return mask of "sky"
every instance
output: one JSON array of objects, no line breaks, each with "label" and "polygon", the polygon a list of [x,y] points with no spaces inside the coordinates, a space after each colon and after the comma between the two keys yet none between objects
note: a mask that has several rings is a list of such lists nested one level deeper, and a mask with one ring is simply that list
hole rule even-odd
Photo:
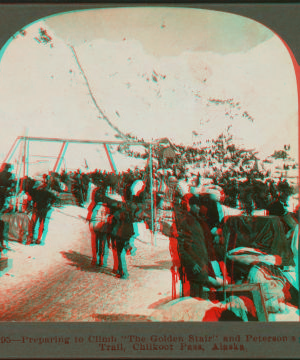
[{"label": "sky", "polygon": [[[1,54],[0,67],[0,120],[7,131],[0,145],[0,157],[5,156],[15,137],[21,135],[98,140],[113,140],[116,133],[103,118],[103,113],[114,126],[124,133],[129,133],[149,141],[165,136],[179,144],[189,144],[215,137],[229,125],[238,142],[249,148],[256,148],[263,159],[287,144],[291,144],[291,152],[295,157],[298,152],[298,111],[296,81],[290,56],[281,41],[270,30],[256,22],[241,16],[206,10],[146,7],[142,8],[105,9],[72,12],[43,19],[24,28],[25,34],[18,33]],[[84,156],[91,159],[91,167],[99,165],[99,147],[90,152],[81,147],[78,153],[85,152]],[[39,31],[43,27],[51,39],[48,43],[39,42]],[[49,147],[46,151],[50,155],[58,153]],[[87,80],[95,101],[91,97],[86,81]],[[79,157],[70,156],[74,163]],[[91,158],[96,154],[94,164]]]}]

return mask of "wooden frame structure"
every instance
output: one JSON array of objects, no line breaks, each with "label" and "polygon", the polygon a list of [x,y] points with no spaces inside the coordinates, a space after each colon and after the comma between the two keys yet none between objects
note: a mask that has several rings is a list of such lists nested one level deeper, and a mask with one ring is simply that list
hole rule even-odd
[{"label": "wooden frame structure", "polygon": [[230,296],[237,296],[249,293],[251,293],[252,299],[256,310],[257,316],[258,321],[263,322],[268,322],[268,313],[266,309],[264,298],[262,293],[261,284],[259,283],[254,284],[247,283],[243,284],[233,284],[227,285],[220,289],[211,292],[217,294],[222,297],[222,300],[226,300]]},{"label": "wooden frame structure", "polygon": [[29,147],[29,143],[33,141],[48,142],[55,142],[62,143],[62,145],[55,164],[53,171],[58,172],[59,170],[69,144],[71,143],[86,144],[101,144],[104,146],[112,171],[116,173],[117,171],[116,167],[115,167],[111,153],[109,149],[109,145],[121,144],[125,143],[134,145],[135,143],[131,142],[117,141],[103,141],[87,140],[77,139],[55,138],[38,137],[24,136],[17,137],[8,153],[3,161],[5,163],[10,161],[21,142],[24,141],[24,149],[25,149],[23,158],[24,170],[24,176],[28,175],[28,167]]},{"label": "wooden frame structure", "polygon": [[[112,171],[117,174],[117,170],[110,150],[109,145],[123,144],[134,145],[145,145],[149,146],[150,181],[151,212],[151,227],[154,246],[156,245],[155,218],[153,184],[153,170],[152,163],[153,165],[152,143],[139,143],[121,140],[120,141],[90,140],[77,139],[57,138],[36,137],[28,136],[18,136],[15,140],[12,146],[3,161],[3,163],[9,163],[11,160],[17,149],[22,142],[24,143],[22,154],[23,176],[28,176],[29,143],[34,141],[47,142],[57,142],[62,144],[52,172],[59,172],[60,168],[68,147],[69,143],[86,144],[94,144],[103,145],[106,154]],[[17,186],[16,190],[18,193],[19,187],[19,182],[21,175],[21,163],[17,176]]]}]

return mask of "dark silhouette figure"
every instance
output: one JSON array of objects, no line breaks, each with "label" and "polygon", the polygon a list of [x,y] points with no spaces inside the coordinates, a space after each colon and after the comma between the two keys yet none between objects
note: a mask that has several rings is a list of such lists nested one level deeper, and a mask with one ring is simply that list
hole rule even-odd
[{"label": "dark silhouette figure", "polygon": [[109,235],[111,231],[111,218],[112,218],[110,209],[104,201],[104,193],[103,188],[97,187],[93,192],[92,197],[92,201],[88,209],[88,215],[87,220],[90,221],[90,226],[92,246],[93,257],[92,261],[92,265],[102,266],[107,264],[104,258],[106,245]]},{"label": "dark silhouette figure", "polygon": [[[29,228],[29,238],[27,244],[33,243],[40,244],[43,234],[46,217],[53,204],[57,199],[57,198],[52,192],[47,189],[45,184],[41,184],[38,182],[28,191],[31,197],[33,202],[33,206],[32,217]],[[38,235],[36,239],[34,237],[35,230],[37,223],[39,226]]]},{"label": "dark silhouette figure", "polygon": [[16,182],[13,175],[11,171],[12,169],[12,165],[10,164],[5,163],[1,166],[0,175],[0,211],[3,209],[6,199],[10,194],[13,187],[15,186]]},{"label": "dark silhouette figure", "polygon": [[[199,216],[199,206],[197,206],[197,200],[190,193],[183,197],[180,205],[175,206],[175,225],[172,230],[172,238],[177,240],[178,248],[178,255],[180,262],[180,268],[179,272],[181,276],[184,288],[183,293],[184,296],[188,295],[196,297],[203,297],[203,287],[214,288],[218,288],[224,284],[213,277],[210,261],[215,259],[214,250],[212,244],[212,238],[209,227],[205,220]],[[190,293],[188,294],[188,288],[190,288]]]},{"label": "dark silhouette figure", "polygon": [[124,279],[128,277],[128,273],[126,267],[126,255],[127,251],[130,247],[130,238],[133,236],[134,232],[132,214],[132,210],[127,204],[123,203],[121,208],[114,212],[112,223],[112,241],[113,247],[116,251],[117,255],[117,265],[118,263],[117,272],[117,277]]}]

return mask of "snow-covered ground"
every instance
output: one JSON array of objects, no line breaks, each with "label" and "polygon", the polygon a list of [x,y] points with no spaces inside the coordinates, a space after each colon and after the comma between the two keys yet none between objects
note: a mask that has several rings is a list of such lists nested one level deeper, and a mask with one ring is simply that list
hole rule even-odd
[{"label": "snow-covered ground", "polygon": [[[32,245],[28,246],[15,242],[9,242],[9,248],[0,261],[1,288],[0,301],[0,321],[169,321],[201,321],[207,310],[214,306],[221,306],[221,304],[213,304],[206,300],[200,301],[188,297],[172,301],[172,277],[170,269],[172,265],[170,255],[168,238],[158,233],[156,239],[156,246],[154,246],[150,231],[142,224],[137,224],[138,233],[135,243],[137,251],[135,256],[127,256],[127,266],[130,277],[125,280],[118,279],[112,272],[113,258],[110,252],[108,257],[107,266],[102,269],[91,266],[92,253],[89,226],[84,220],[87,214],[87,209],[74,206],[67,206],[52,211],[45,242],[41,245]],[[299,314],[296,309],[289,306],[283,314],[270,315],[270,321],[299,321]],[[177,281],[176,288],[178,297],[180,285]]]},{"label": "snow-covered ground", "polygon": [[26,246],[15,242],[9,242],[10,250],[4,255],[8,260],[8,267],[1,270],[1,304],[0,319],[10,321],[96,321],[110,316],[121,317],[126,315],[130,317],[147,316],[154,310],[148,307],[159,300],[171,297],[172,281],[170,269],[171,261],[168,248],[169,244],[166,238],[158,237],[156,247],[152,246],[150,232],[139,225],[140,232],[143,236],[141,240],[136,240],[138,251],[134,257],[127,256],[127,265],[130,276],[128,280],[120,280],[112,273],[113,261],[111,252],[108,258],[107,267],[102,270],[91,266],[92,253],[89,226],[83,219],[87,214],[87,209],[72,206],[61,209],[55,209],[52,214],[45,243],[39,246],[35,245]]}]

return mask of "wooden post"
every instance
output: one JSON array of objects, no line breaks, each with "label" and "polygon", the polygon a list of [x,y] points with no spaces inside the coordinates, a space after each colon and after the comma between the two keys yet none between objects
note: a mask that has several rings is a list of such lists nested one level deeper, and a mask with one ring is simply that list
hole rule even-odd
[{"label": "wooden post", "polygon": [[27,139],[25,136],[24,140],[24,144],[23,159],[23,177],[27,176],[26,175],[26,157],[27,143]]},{"label": "wooden post", "polygon": [[15,200],[14,206],[14,210],[16,213],[17,209],[17,197],[19,192],[20,186],[20,179],[22,170],[23,160],[23,159],[25,155],[25,139],[23,139],[24,141],[24,146],[20,148],[20,154],[19,158],[17,171],[16,173],[17,177],[16,190],[15,197],[14,202]]},{"label": "wooden post", "polygon": [[[153,163],[152,148],[152,144],[150,144],[150,159],[149,163],[150,169],[149,176],[150,174],[150,188],[151,206],[151,221],[152,239],[152,244],[153,242],[156,247],[156,234],[155,230],[154,213],[154,206],[153,187]],[[154,236],[154,240],[153,238]]]},{"label": "wooden post", "polygon": [[107,155],[112,171],[116,174],[117,174],[117,170],[112,157],[109,146],[108,144],[104,143],[103,145]]},{"label": "wooden post", "polygon": [[28,176],[29,170],[28,172],[29,164],[29,140],[27,137],[27,142],[26,157],[26,165],[25,176]]},{"label": "wooden post", "polygon": [[20,137],[17,137],[14,142],[8,153],[5,158],[4,157],[3,163],[9,163],[17,148],[20,142]]},{"label": "wooden post", "polygon": [[64,141],[59,154],[57,160],[53,169],[53,172],[59,172],[59,171],[62,161],[63,160],[67,149],[68,143],[67,141]]}]

